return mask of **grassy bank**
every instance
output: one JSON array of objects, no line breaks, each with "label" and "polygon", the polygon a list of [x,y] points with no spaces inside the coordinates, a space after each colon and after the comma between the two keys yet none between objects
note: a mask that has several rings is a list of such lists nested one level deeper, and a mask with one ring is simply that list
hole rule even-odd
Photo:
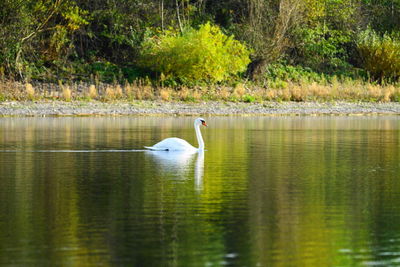
[{"label": "grassy bank", "polygon": [[71,101],[75,100],[86,101],[100,101],[104,102],[122,100],[126,101],[143,100],[182,101],[188,102],[209,101],[216,101],[260,103],[264,101],[296,101],[300,102],[313,101],[326,102],[326,101],[400,102],[400,86],[391,84],[376,84],[364,82],[360,80],[350,80],[340,81],[334,79],[322,83],[302,81],[298,82],[288,81],[281,81],[261,86],[257,86],[250,83],[239,83],[233,86],[223,85],[188,87],[183,86],[177,87],[155,86],[145,80],[138,80],[132,83],[119,84],[87,83],[52,84],[48,83],[23,83],[4,80],[0,82],[0,101],[24,101],[28,100],[37,101],[47,101],[56,100]]}]

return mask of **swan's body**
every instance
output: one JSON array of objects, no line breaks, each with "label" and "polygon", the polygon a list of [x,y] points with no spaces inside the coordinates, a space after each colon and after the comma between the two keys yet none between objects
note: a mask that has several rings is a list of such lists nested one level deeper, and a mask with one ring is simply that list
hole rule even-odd
[{"label": "swan's body", "polygon": [[197,139],[199,146],[200,147],[196,148],[191,145],[185,140],[178,138],[174,137],[165,139],[150,147],[145,146],[145,148],[152,150],[161,151],[193,151],[204,150],[204,143],[199,126],[202,125],[207,126],[207,125],[204,119],[200,118],[199,118],[195,120],[194,125],[195,130]]},{"label": "swan's body", "polygon": [[173,137],[171,138],[167,138],[150,147],[145,146],[145,148],[152,150],[173,151],[192,150],[197,150],[197,148],[196,148],[191,145],[185,140],[179,138]]}]

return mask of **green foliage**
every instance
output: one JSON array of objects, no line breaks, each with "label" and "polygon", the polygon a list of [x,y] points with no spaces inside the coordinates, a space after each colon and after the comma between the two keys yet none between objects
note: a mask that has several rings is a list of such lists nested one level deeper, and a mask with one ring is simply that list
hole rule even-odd
[{"label": "green foliage", "polygon": [[[176,1],[142,0],[109,1],[103,0],[2,0],[0,7],[0,66],[6,78],[46,81],[88,79],[95,74],[101,81],[108,82],[132,80],[146,76],[159,79],[163,73],[162,85],[175,87],[183,83],[194,84],[205,82],[217,82],[238,77],[234,75],[245,70],[249,54],[248,50],[231,36],[234,32],[236,39],[250,46],[253,61],[246,73],[255,80],[264,76],[278,87],[285,87],[286,79],[323,79],[313,76],[329,77],[333,75],[352,77],[357,74],[352,66],[358,66],[362,54],[364,66],[375,79],[396,79],[396,52],[390,56],[389,50],[397,49],[395,36],[386,34],[382,40],[374,42],[385,49],[377,49],[371,44],[359,45],[360,50],[369,52],[357,53],[357,33],[368,25],[379,34],[398,31],[400,24],[400,0],[334,0],[214,1],[212,5],[207,1],[196,1],[180,0]],[[373,66],[375,53],[387,54],[378,58],[382,70],[377,70],[378,66]],[[286,58],[287,63],[271,65],[264,74],[266,65]],[[149,70],[158,74],[151,76]],[[207,20],[211,23],[202,26]],[[274,75],[280,78],[271,80]],[[220,28],[212,26],[215,22]],[[143,70],[140,66],[148,68]]]},{"label": "green foliage", "polygon": [[300,82],[305,80],[308,82],[319,82],[323,80],[323,75],[320,74],[307,67],[298,66],[294,66],[283,63],[273,63],[275,64],[270,64],[267,68],[265,72],[265,79],[271,81],[285,81]]},{"label": "green foliage", "polygon": [[117,76],[120,71],[117,65],[113,64],[109,62],[96,62],[94,63],[89,65],[90,71],[90,73],[92,73],[98,77],[101,81],[112,82],[117,80]]},{"label": "green foliage", "polygon": [[391,34],[385,34],[381,36],[371,29],[367,29],[359,34],[357,41],[357,48],[361,56],[363,66],[371,75],[375,79],[381,80],[388,79],[398,79],[400,76],[400,39],[399,35]]},{"label": "green foliage", "polygon": [[146,77],[144,71],[137,67],[133,66],[127,66],[121,67],[117,65],[110,62],[104,61],[106,62],[96,62],[87,65],[83,71],[92,75],[93,75],[98,79],[103,82],[111,83],[116,81],[122,83],[126,81],[131,82],[141,77]]},{"label": "green foliage", "polygon": [[392,101],[395,102],[400,102],[400,91],[396,93],[393,95],[393,97]]},{"label": "green foliage", "polygon": [[61,65],[65,65],[68,58],[72,53],[74,47],[72,35],[84,25],[89,23],[85,18],[87,13],[78,7],[76,2],[72,0],[57,1],[47,0],[25,0],[19,1],[5,0],[0,7],[0,12],[2,19],[0,22],[0,55],[0,64],[5,67],[6,72],[10,74],[18,74],[20,78],[27,79],[34,77],[46,72],[45,66],[57,66],[53,63],[62,61]]},{"label": "green foliage", "polygon": [[303,63],[305,65],[317,70],[331,71],[340,68],[345,68],[349,65],[346,61],[347,57],[345,46],[351,40],[349,34],[339,30],[334,30],[322,25],[319,25],[313,28],[304,28],[300,29],[296,32],[297,36],[300,40],[297,49]]},{"label": "green foliage", "polygon": [[250,51],[242,44],[231,36],[224,35],[219,28],[208,23],[201,26],[198,30],[192,28],[188,29],[181,34],[171,31],[167,31],[159,37],[147,38],[143,43],[140,64],[158,73],[163,73],[167,79],[170,78],[178,79],[183,83],[195,83],[199,81],[214,82],[222,81],[233,75],[245,71],[246,67],[250,61],[249,57]]},{"label": "green foliage", "polygon": [[330,28],[338,30],[338,29],[346,31],[351,30],[357,23],[360,18],[359,12],[361,5],[361,1],[337,0],[304,0],[305,16],[306,21],[308,25],[312,25],[314,27],[323,24]]},{"label": "green foliage", "polygon": [[400,0],[378,0],[380,1],[372,0],[362,0],[363,6],[364,14],[368,15],[367,21],[370,26],[375,30],[382,33],[387,32],[391,32],[397,30],[399,30],[400,26],[400,20],[398,19],[400,16]]},{"label": "green foliage", "polygon": [[304,67],[300,65],[291,65],[286,62],[279,62],[277,63],[269,64],[266,69],[264,75],[264,79],[267,83],[270,88],[287,88],[290,82],[294,83],[305,84],[310,84],[315,83],[323,85],[325,84],[332,83],[343,82],[355,80],[366,80],[367,76],[362,70],[355,68],[347,69],[347,72],[334,72],[332,73],[318,72],[308,67]]},{"label": "green foliage", "polygon": [[242,102],[252,103],[256,101],[256,98],[254,96],[250,95],[244,95],[242,99],[244,101]]}]

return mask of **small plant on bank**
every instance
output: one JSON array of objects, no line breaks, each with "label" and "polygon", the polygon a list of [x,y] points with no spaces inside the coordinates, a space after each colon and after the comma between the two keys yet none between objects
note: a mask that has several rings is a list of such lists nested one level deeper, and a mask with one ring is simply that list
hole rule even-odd
[{"label": "small plant on bank", "polygon": [[224,100],[228,100],[231,95],[230,88],[229,88],[225,86],[224,85],[221,89],[220,87],[219,93],[219,97]]},{"label": "small plant on bank", "polygon": [[131,83],[126,83],[124,87],[125,93],[127,97],[129,100],[133,100],[134,96],[134,89],[133,85],[129,84]]},{"label": "small plant on bank", "polygon": [[104,95],[105,100],[109,100],[107,101],[114,100],[116,97],[116,93],[114,89],[110,86],[107,86],[105,93],[105,97]]},{"label": "small plant on bank", "polygon": [[168,88],[161,88],[159,91],[161,99],[164,101],[169,101],[171,98],[172,94],[172,90]]},{"label": "small plant on bank", "polygon": [[35,96],[35,91],[32,85],[33,84],[27,83],[25,85],[25,90],[27,97],[29,100],[33,100]]},{"label": "small plant on bank", "polygon": [[123,98],[123,92],[122,88],[118,83],[115,87],[114,92],[115,90],[115,97],[118,98]]},{"label": "small plant on bank", "polygon": [[200,100],[202,96],[202,94],[200,90],[196,89],[195,89],[192,94],[192,97],[194,102]]},{"label": "small plant on bank", "polygon": [[239,84],[237,85],[236,85],[233,91],[233,96],[237,98],[242,98],[245,93],[246,93],[246,88],[242,85],[244,84]]},{"label": "small plant on bank", "polygon": [[95,85],[93,85],[93,84],[89,86],[89,88],[88,95],[90,99],[96,99],[98,97],[98,93],[96,88]]},{"label": "small plant on bank", "polygon": [[63,86],[62,89],[63,87],[62,95],[63,93],[63,98],[64,100],[69,102],[70,101],[72,100],[72,92],[70,88],[68,87],[70,86]]},{"label": "small plant on bank", "polygon": [[183,86],[183,87],[179,89],[178,94],[179,99],[183,101],[187,101],[189,97],[190,92],[188,88],[185,86]]},{"label": "small plant on bank", "polygon": [[140,90],[142,95],[142,99],[147,100],[153,100],[155,97],[153,87],[150,85],[145,85],[140,88],[137,89]]},{"label": "small plant on bank", "polygon": [[250,95],[244,95],[242,99],[244,103],[245,102],[248,103],[252,103],[256,101],[256,98],[254,96]]},{"label": "small plant on bank", "polygon": [[225,80],[230,77],[246,70],[247,65],[250,61],[250,51],[242,44],[231,36],[227,36],[216,26],[207,23],[203,25],[198,29],[189,28],[181,34],[173,31],[166,31],[163,35],[156,37],[148,38],[143,42],[140,63],[142,66],[163,75],[163,79],[178,80],[182,83],[191,84],[203,81],[208,82],[217,82]]}]

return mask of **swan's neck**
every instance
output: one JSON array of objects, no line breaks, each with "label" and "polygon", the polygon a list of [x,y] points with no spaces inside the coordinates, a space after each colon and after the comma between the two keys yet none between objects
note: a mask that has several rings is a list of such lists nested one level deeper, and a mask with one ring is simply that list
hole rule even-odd
[{"label": "swan's neck", "polygon": [[199,124],[195,124],[195,130],[198,143],[199,147],[198,149],[200,150],[204,150],[204,143],[200,129],[200,125]]}]

